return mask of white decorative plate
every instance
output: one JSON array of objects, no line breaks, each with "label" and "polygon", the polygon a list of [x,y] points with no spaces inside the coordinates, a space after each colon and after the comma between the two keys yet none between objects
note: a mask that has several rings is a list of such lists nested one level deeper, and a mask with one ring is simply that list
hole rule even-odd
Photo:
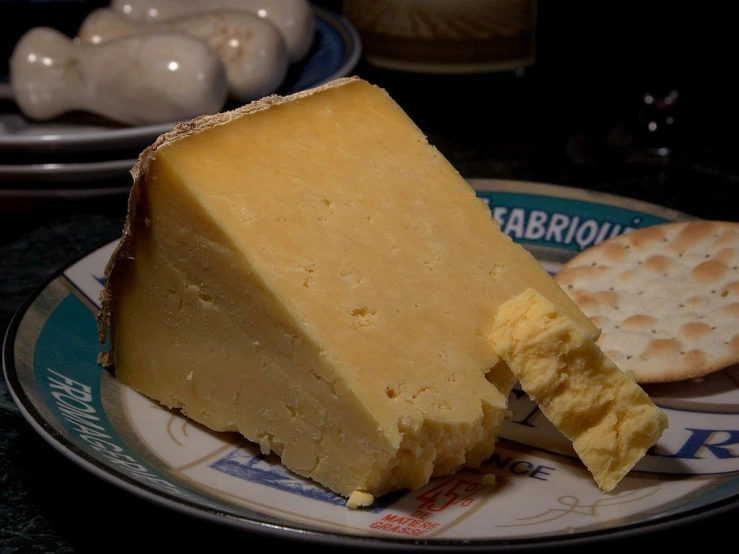
[{"label": "white decorative plate", "polygon": [[0,178],[3,182],[3,189],[12,183],[28,182],[37,183],[57,183],[97,181],[122,177],[127,175],[136,163],[136,159],[125,159],[123,160],[109,160],[96,162],[74,163],[52,163],[34,164],[0,165]]},{"label": "white decorative plate", "polygon": [[[739,366],[696,381],[651,387],[647,390],[668,415],[670,426],[660,441],[611,494],[602,494],[574,454],[570,444],[549,424],[530,400],[517,389],[511,394],[512,419],[502,428],[502,438],[486,469],[498,476],[493,486],[482,485],[480,472],[468,471],[436,480],[419,490],[388,495],[366,510],[348,510],[344,499],[285,470],[275,459],[261,456],[258,448],[233,435],[212,433],[123,386],[95,363],[99,350],[94,317],[105,264],[115,244],[109,244],[75,262],[37,291],[18,312],[7,334],[4,350],[4,370],[12,395],[25,418],[52,445],[75,462],[113,484],[175,510],[253,532],[329,544],[426,549],[455,546],[461,549],[509,550],[518,546],[579,544],[669,527],[739,507]],[[690,217],[667,209],[627,199],[560,187],[514,181],[471,181],[507,233],[531,249],[550,272],[581,249],[626,230]]]},{"label": "white decorative plate", "polygon": [[[94,118],[85,115],[74,121],[41,123],[33,122],[17,114],[0,114],[0,151],[21,151],[26,154],[30,152],[83,152],[131,149],[141,150],[171,128],[173,124],[165,124],[135,127],[114,126],[101,123]],[[287,94],[310,88],[351,73],[359,60],[361,49],[361,41],[355,28],[340,15],[315,7],[316,32],[313,46],[308,56],[298,64],[291,67],[278,93]],[[10,87],[5,84],[0,87],[0,98],[12,95]]]},{"label": "white decorative plate", "polygon": [[48,188],[0,188],[0,200],[4,200],[9,203],[14,202],[19,203],[18,205],[25,207],[37,201],[44,202],[51,200],[66,200],[71,201],[127,194],[131,191],[131,186],[125,186],[98,186],[86,188],[68,188],[64,187]]}]

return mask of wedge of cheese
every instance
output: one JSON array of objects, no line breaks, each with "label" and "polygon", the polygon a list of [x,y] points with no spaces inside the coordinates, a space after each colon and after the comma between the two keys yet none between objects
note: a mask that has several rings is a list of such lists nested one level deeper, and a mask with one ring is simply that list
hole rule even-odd
[{"label": "wedge of cheese", "polygon": [[542,412],[573,444],[574,449],[597,483],[606,492],[610,492],[656,442],[667,426],[667,418],[635,380],[633,374],[622,372],[600,349],[592,338],[585,333],[550,301],[533,289],[528,289],[500,306],[491,337],[495,349],[519,381],[522,388],[539,406]]},{"label": "wedge of cheese", "polygon": [[367,504],[369,496],[425,485],[432,476],[449,474],[465,466],[478,467],[492,452],[514,378],[500,361],[488,337],[497,309],[504,301],[528,287],[536,287],[592,337],[598,331],[527,251],[503,234],[482,201],[385,91],[355,78],[334,81],[322,87],[287,97],[269,97],[238,110],[179,125],[142,153],[137,167],[122,241],[108,264],[99,321],[102,340],[109,329],[112,349],[107,358],[121,382],[215,430],[239,432],[268,452],[277,452],[285,466],[353,500],[352,505]]}]

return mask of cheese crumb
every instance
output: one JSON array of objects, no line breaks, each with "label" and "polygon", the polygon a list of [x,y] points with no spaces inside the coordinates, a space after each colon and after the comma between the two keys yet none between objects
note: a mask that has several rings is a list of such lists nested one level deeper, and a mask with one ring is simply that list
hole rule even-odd
[{"label": "cheese crumb", "polygon": [[375,497],[371,494],[360,490],[356,490],[351,493],[348,499],[346,505],[351,509],[357,509],[357,508],[370,506],[374,501]]},{"label": "cheese crumb", "polygon": [[273,450],[273,438],[269,433],[265,433],[257,436],[257,441],[259,445],[261,453],[266,456],[270,454]]},{"label": "cheese crumb", "polygon": [[481,481],[482,484],[488,486],[494,485],[496,481],[496,475],[491,473],[488,473],[483,475]]}]

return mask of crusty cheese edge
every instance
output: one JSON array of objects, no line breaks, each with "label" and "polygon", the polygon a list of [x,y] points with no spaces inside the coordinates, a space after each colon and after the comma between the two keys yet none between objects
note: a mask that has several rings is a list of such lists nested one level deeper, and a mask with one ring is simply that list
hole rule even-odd
[{"label": "crusty cheese edge", "polygon": [[[106,265],[104,273],[105,284],[99,296],[100,308],[96,316],[99,342],[103,344],[112,328],[111,314],[114,308],[118,261],[130,257],[137,210],[143,189],[146,185],[146,176],[158,150],[178,140],[200,132],[206,129],[225,124],[238,118],[266,110],[278,105],[301,99],[326,90],[336,88],[361,79],[353,76],[333,80],[317,87],[285,96],[270,95],[233,110],[211,115],[204,115],[182,123],[178,123],[169,131],[159,136],[151,145],[141,152],[135,165],[130,171],[133,181],[128,200],[127,215],[120,240]],[[111,350],[100,354],[97,361],[105,367],[112,365],[112,351],[113,347],[111,342]]]}]

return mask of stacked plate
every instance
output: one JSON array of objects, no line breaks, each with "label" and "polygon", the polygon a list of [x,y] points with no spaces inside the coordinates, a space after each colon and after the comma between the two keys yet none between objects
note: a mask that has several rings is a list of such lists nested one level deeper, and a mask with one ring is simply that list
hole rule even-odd
[{"label": "stacked plate", "polygon": [[[34,122],[23,116],[16,108],[12,100],[12,90],[9,84],[0,82],[0,148],[0,198],[78,198],[126,193],[130,184],[129,172],[141,151],[163,133],[170,129],[174,123],[126,128],[86,114],[69,115],[52,122]],[[315,7],[315,37],[310,53],[299,63],[292,65],[277,94],[287,94],[310,88],[351,73],[359,59],[362,44],[356,31],[342,16]]]}]

